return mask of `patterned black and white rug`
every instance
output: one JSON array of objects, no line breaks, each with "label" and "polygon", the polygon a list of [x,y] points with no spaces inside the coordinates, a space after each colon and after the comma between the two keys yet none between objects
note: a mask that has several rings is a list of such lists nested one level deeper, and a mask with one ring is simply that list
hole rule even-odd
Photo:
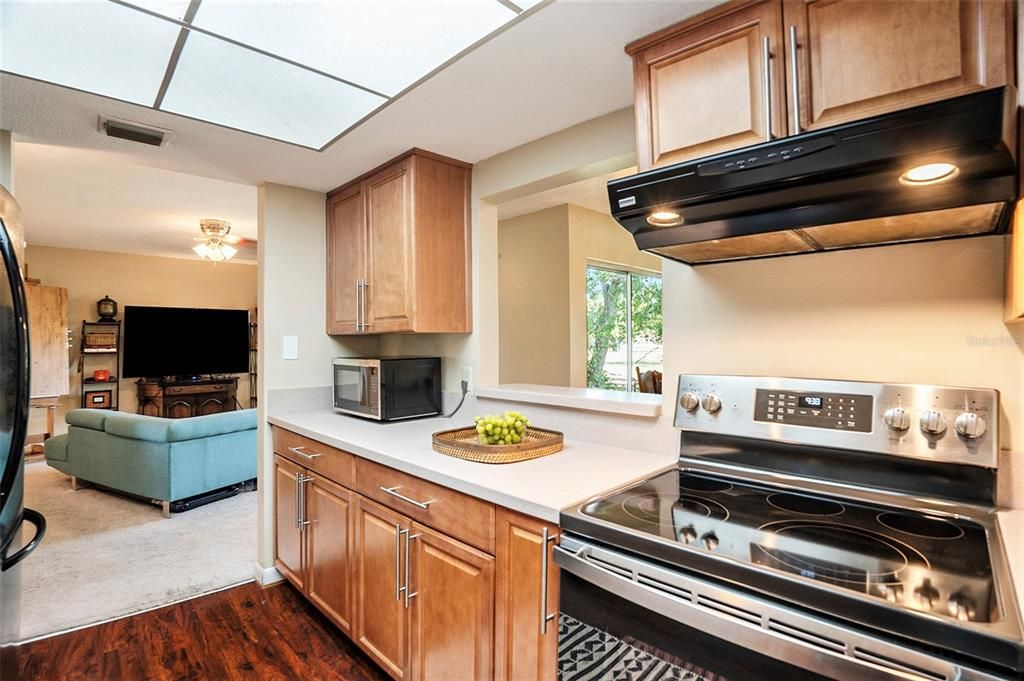
[{"label": "patterned black and white rug", "polygon": [[709,674],[699,669],[673,663],[640,649],[626,641],[562,613],[559,618],[559,681],[726,681],[717,675]]}]

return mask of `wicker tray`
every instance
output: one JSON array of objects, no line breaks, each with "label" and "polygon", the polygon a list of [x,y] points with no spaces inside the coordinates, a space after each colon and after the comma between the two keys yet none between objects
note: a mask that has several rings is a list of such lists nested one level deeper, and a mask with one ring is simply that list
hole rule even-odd
[{"label": "wicker tray", "polygon": [[520,443],[509,445],[484,445],[479,443],[478,434],[474,426],[461,428],[434,433],[432,440],[434,450],[442,454],[466,460],[483,463],[498,464],[514,463],[537,458],[558,452],[563,449],[563,436],[561,432],[528,426]]}]

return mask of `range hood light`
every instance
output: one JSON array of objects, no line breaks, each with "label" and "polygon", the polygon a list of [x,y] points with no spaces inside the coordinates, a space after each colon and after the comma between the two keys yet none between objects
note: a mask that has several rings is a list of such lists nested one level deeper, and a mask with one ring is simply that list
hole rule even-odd
[{"label": "range hood light", "polygon": [[681,225],[684,220],[678,213],[671,211],[660,210],[653,213],[646,218],[647,223],[655,227],[673,227]]},{"label": "range hood light", "polygon": [[959,168],[954,164],[946,162],[938,162],[919,165],[911,168],[902,174],[899,179],[900,183],[906,186],[916,186],[929,185],[951,180],[959,174]]}]

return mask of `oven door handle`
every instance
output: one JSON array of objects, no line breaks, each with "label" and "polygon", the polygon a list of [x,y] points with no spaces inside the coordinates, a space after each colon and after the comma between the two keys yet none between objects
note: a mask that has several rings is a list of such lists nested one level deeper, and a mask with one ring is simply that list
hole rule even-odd
[{"label": "oven door handle", "polygon": [[554,547],[555,560],[562,570],[606,591],[670,619],[747,649],[841,681],[861,681],[867,679],[883,681],[995,681],[998,677],[904,648],[883,640],[844,628],[804,614],[732,591],[676,571],[670,571],[648,562],[563,536],[563,544]]}]

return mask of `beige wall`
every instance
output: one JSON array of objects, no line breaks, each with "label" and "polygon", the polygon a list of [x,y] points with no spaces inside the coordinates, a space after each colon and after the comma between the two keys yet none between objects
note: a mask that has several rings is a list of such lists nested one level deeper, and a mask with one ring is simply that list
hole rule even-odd
[{"label": "beige wall", "polygon": [[[217,264],[198,260],[148,256],[29,245],[26,258],[29,277],[40,280],[43,285],[66,288],[68,292],[68,317],[72,335],[72,347],[69,352],[71,394],[63,398],[56,418],[56,433],[66,432],[63,416],[66,410],[80,407],[80,386],[79,347],[82,320],[96,321],[96,301],[108,295],[119,303],[119,319],[125,305],[137,305],[253,309],[256,305],[256,269],[253,265],[225,263]],[[120,410],[134,412],[137,406],[134,379],[127,379],[120,382]],[[29,433],[43,432],[45,424],[43,410],[33,410]],[[239,401],[246,407],[249,393],[248,375],[241,375],[238,391]],[[101,363],[88,361],[87,369],[104,368]]]},{"label": "beige wall", "polygon": [[0,130],[0,185],[7,189],[12,195],[14,194],[13,177],[13,159],[14,149],[11,132],[6,130]]},{"label": "beige wall", "polygon": [[[273,461],[271,435],[265,421],[266,394],[269,389],[330,385],[332,381],[331,364],[332,357],[376,352],[378,342],[376,338],[336,339],[326,335],[325,278],[326,248],[325,194],[269,183],[260,186],[258,191],[259,263],[260,349],[259,420],[258,569],[270,568],[273,563]],[[282,338],[287,335],[298,336],[299,356],[297,360],[282,360]]]},{"label": "beige wall", "polygon": [[570,345],[570,273],[567,266],[570,258],[569,206],[563,205],[501,221],[498,227],[499,330],[502,350],[500,356],[500,382],[505,383],[526,383],[550,385],[569,385],[571,364]]},{"label": "beige wall", "polygon": [[500,371],[498,379],[501,384],[520,383],[586,387],[587,328],[586,279],[587,265],[594,263],[660,272],[661,259],[638,251],[630,235],[609,216],[572,204],[562,205],[501,221],[498,225],[498,259]]}]

